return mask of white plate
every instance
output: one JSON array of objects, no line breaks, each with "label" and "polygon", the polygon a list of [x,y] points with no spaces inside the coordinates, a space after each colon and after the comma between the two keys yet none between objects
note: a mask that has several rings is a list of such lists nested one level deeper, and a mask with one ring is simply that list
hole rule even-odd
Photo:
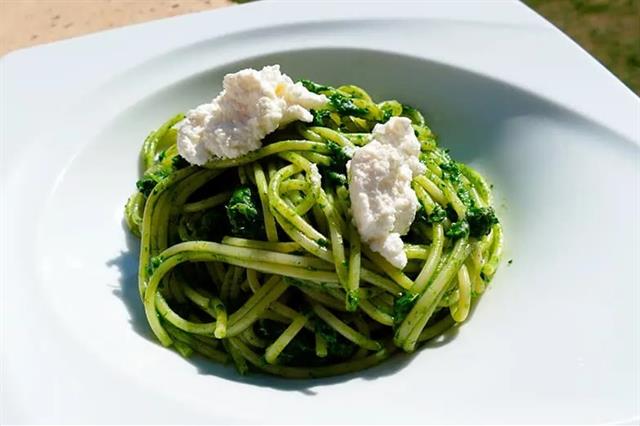
[{"label": "white plate", "polygon": [[[2,377],[1,422],[171,422],[352,423],[633,422],[639,419],[640,332],[639,271],[640,102],[637,97],[576,45],[519,2],[422,2],[418,3],[259,3],[139,25],[13,53],[2,59]],[[224,72],[279,62],[288,74],[334,84],[353,82],[366,88],[378,99],[396,98],[422,109],[442,142],[458,158],[480,169],[495,185],[507,243],[505,262],[468,324],[447,340],[360,374],[319,381],[288,381],[256,375],[240,379],[233,370],[198,360],[186,360],[152,342],[135,290],[136,244],[122,226],[123,203],[134,188],[138,148],[146,133],[174,113],[211,98],[218,91]]]}]

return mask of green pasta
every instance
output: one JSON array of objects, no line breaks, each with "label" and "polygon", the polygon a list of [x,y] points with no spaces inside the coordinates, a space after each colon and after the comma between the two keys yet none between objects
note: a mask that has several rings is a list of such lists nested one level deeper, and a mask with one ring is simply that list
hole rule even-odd
[{"label": "green pasta", "polygon": [[[321,110],[313,111],[313,123],[295,122],[267,136],[262,147],[238,158],[213,160],[202,167],[192,166],[179,156],[176,146],[176,126],[184,117],[183,113],[171,118],[145,139],[140,157],[144,172],[125,208],[125,218],[130,231],[141,239],[138,281],[140,296],[150,328],[163,346],[172,346],[183,356],[198,354],[218,363],[233,363],[241,374],[257,371],[289,378],[314,378],[349,373],[368,368],[386,360],[398,350],[411,352],[466,320],[471,309],[494,276],[501,257],[504,235],[492,207],[491,187],[478,171],[455,161],[439,146],[420,111],[391,99],[377,103],[361,88],[351,85],[334,88],[302,80],[308,90],[325,95],[331,101]],[[370,142],[372,128],[394,116],[409,117],[421,146],[420,161],[426,165],[426,172],[414,178],[412,185],[421,206],[408,234],[402,237],[409,264],[400,271],[362,241],[352,219],[345,165],[354,150]],[[322,177],[320,185],[313,175],[319,170]]]}]

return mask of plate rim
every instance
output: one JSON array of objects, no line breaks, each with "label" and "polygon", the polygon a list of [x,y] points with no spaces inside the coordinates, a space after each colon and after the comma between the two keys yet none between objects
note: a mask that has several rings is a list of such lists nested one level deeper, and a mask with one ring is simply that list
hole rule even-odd
[{"label": "plate rim", "polygon": [[[127,38],[136,33],[161,31],[171,27],[178,28],[187,25],[191,22],[202,22],[202,15],[220,20],[227,19],[231,21],[243,18],[247,14],[260,9],[264,10],[272,7],[276,9],[288,6],[280,2],[267,2],[263,4],[257,3],[239,6],[192,15],[188,15],[172,18],[150,23],[145,23],[121,29],[117,29],[51,44],[14,52],[3,57],[0,61],[3,83],[6,83],[5,76],[10,72],[14,73],[23,67],[46,63],[54,58],[63,62],[77,54],[76,48],[81,51],[89,46],[102,43],[113,43],[107,39],[116,35],[126,34]],[[14,172],[12,164],[12,160],[24,155],[24,151],[7,151],[8,143],[8,135],[15,134],[19,129],[13,127],[8,130],[3,130],[0,146],[4,171],[0,177],[0,187],[5,189],[16,183],[11,179]],[[0,256],[2,263],[0,267],[2,282],[0,289],[3,309],[8,299],[7,295],[9,254],[9,240],[2,237],[3,242],[1,247]],[[516,10],[522,25],[530,25],[534,28],[549,29],[549,24],[535,16],[531,16],[531,12],[524,5],[516,6],[511,3],[504,9]],[[624,104],[636,108],[640,113],[640,100],[614,77],[612,84],[615,88],[617,82],[629,93],[619,90],[612,96],[624,100]],[[11,122],[14,117],[23,115],[28,112],[19,108],[13,109],[9,113],[9,98],[16,95],[15,91],[8,96],[2,95],[3,110],[2,117],[4,123]],[[635,129],[630,125],[622,129],[622,134],[640,146],[640,125]],[[94,90],[99,85],[99,81],[87,81],[82,84],[82,88],[69,96],[69,100],[82,94]],[[0,400],[3,406],[9,406],[11,399],[6,390],[7,384],[5,380],[8,376],[3,365],[2,370],[2,396]],[[2,234],[5,235],[8,227],[8,203],[2,202]],[[600,74],[603,68],[597,61],[586,72]],[[398,3],[387,2],[382,4],[387,5],[376,10],[375,14],[382,13]],[[609,121],[605,127],[615,130],[619,120]],[[425,15],[421,18],[429,18],[429,14],[414,3],[407,3],[418,9]],[[442,13],[454,13],[449,6],[437,6],[443,8]],[[287,18],[292,23],[299,22],[294,14]],[[335,19],[334,12],[327,12],[327,19]],[[142,60],[152,59],[152,54],[137,59]],[[5,347],[1,351],[2,356],[0,360],[5,360]],[[3,325],[7,310],[2,309]],[[408,16],[412,14],[411,9],[403,12]],[[200,40],[194,36],[190,37],[192,42]],[[2,325],[3,336],[8,332]],[[495,18],[485,21],[497,22]],[[445,5],[447,2],[441,2],[436,5]],[[181,40],[183,47],[186,40]],[[587,55],[589,60],[596,61]],[[587,54],[583,51],[579,55]],[[586,59],[581,55],[582,60]],[[589,115],[593,114],[592,110]]]}]

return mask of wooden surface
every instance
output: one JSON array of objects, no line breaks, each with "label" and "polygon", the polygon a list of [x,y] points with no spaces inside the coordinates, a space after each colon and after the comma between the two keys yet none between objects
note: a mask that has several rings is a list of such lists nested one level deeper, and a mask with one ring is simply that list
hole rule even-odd
[{"label": "wooden surface", "polygon": [[117,27],[183,14],[196,12],[228,6],[234,4],[229,0],[0,0],[0,55],[16,49],[59,40]]},{"label": "wooden surface", "polygon": [[[156,19],[233,5],[232,0],[0,0],[0,55],[16,49],[63,39],[98,31]],[[523,0],[529,5],[559,27],[586,49],[640,95],[640,0]]]},{"label": "wooden surface", "polygon": [[525,0],[526,3],[557,26],[608,68],[640,96],[640,0]]}]

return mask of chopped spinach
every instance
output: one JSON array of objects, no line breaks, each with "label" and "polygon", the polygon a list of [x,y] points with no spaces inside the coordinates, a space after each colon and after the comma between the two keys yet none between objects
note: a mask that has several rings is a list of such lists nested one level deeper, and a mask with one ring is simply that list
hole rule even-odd
[{"label": "chopped spinach", "polygon": [[393,308],[393,312],[394,326],[398,326],[404,320],[415,304],[419,296],[417,293],[413,293],[407,292],[400,297],[395,299]]},{"label": "chopped spinach", "polygon": [[451,226],[445,231],[445,235],[455,240],[465,237],[469,236],[470,228],[469,230],[469,225],[466,220],[461,220],[451,224]]},{"label": "chopped spinach", "polygon": [[366,116],[368,112],[366,108],[359,107],[354,103],[352,99],[341,94],[336,92],[331,94],[328,96],[330,105],[336,110],[339,114],[344,115],[360,117]]},{"label": "chopped spinach", "polygon": [[466,219],[468,223],[471,237],[480,238],[490,233],[492,226],[498,223],[498,220],[493,209],[490,207],[484,207],[480,208],[476,207],[471,207],[467,210]]},{"label": "chopped spinach", "polygon": [[231,234],[238,237],[247,238],[258,238],[264,231],[264,227],[259,200],[256,195],[257,191],[249,186],[243,185],[236,188],[226,206],[227,217],[231,228]]}]

